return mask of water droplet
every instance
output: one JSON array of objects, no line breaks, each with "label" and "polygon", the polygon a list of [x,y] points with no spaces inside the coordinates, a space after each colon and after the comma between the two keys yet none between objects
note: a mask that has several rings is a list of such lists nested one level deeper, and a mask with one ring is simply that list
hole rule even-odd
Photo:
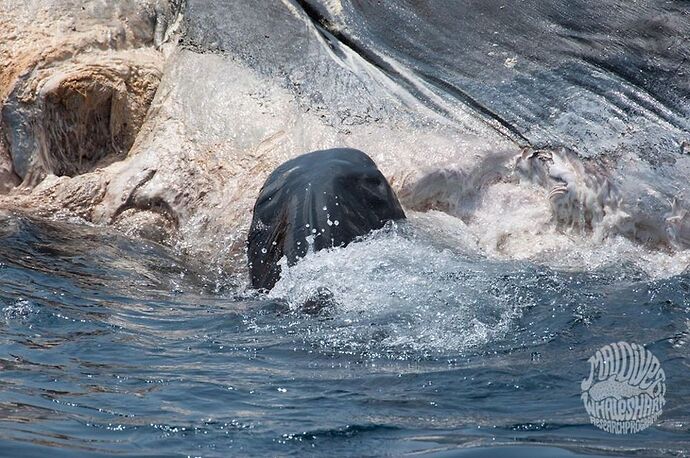
[{"label": "water droplet", "polygon": [[336,220],[332,223],[336,226],[340,225],[339,224],[339,221],[337,220]]}]

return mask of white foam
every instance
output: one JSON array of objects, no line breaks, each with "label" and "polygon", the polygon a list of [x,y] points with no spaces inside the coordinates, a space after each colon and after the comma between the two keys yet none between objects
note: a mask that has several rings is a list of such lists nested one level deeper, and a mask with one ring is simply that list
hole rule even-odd
[{"label": "white foam", "polygon": [[7,322],[15,320],[21,320],[26,318],[33,313],[37,312],[32,304],[32,303],[25,299],[20,299],[11,304],[6,306],[2,308],[2,313],[5,320]]},{"label": "white foam", "polygon": [[424,225],[446,234],[453,232],[456,245],[499,260],[526,260],[560,269],[591,270],[629,263],[653,278],[662,278],[680,274],[688,268],[690,257],[690,219],[688,212],[677,199],[665,203],[658,195],[649,195],[659,204],[646,209],[630,196],[619,191],[607,171],[593,163],[583,163],[574,155],[563,149],[544,151],[526,150],[512,161],[504,156],[487,157],[477,163],[432,170],[401,194],[405,203],[417,210],[439,209],[458,218],[454,222],[429,211]]},{"label": "white foam", "polygon": [[311,253],[294,266],[288,267],[283,259],[281,279],[270,293],[270,298],[286,300],[292,309],[298,309],[322,287],[330,290],[336,305],[327,311],[338,323],[319,326],[317,322],[309,328],[306,339],[328,348],[384,353],[390,351],[399,356],[401,351],[459,353],[505,335],[524,307],[534,306],[535,302],[525,288],[535,282],[533,275],[516,266],[498,268],[492,263],[473,261],[453,250],[430,244],[413,233],[403,235],[393,228],[375,233],[365,240],[351,244],[347,247]]}]

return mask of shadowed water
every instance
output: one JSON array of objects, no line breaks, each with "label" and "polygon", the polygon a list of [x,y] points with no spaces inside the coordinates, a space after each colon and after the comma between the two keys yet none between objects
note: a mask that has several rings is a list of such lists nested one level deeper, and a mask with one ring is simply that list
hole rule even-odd
[{"label": "shadowed water", "polygon": [[[481,447],[503,445],[487,455],[572,456],[569,452],[605,455],[676,456],[689,450],[690,389],[687,385],[690,279],[687,274],[655,281],[626,263],[588,273],[557,271],[527,263],[498,263],[448,248],[416,226],[390,227],[346,249],[312,255],[287,273],[270,297],[249,295],[237,278],[215,276],[159,246],[129,240],[102,229],[4,215],[0,233],[0,451],[9,456],[53,455],[96,454],[228,456],[329,454],[366,456],[423,452],[447,457],[463,449],[469,456],[483,456]],[[613,436],[590,425],[580,397],[580,381],[589,374],[587,359],[603,344],[623,340],[644,344],[659,358],[667,376],[667,405],[655,426],[634,436]],[[317,317],[292,310],[310,286],[306,281],[333,289],[336,304]],[[344,256],[349,258],[348,268],[333,268]],[[515,445],[556,447],[515,449]]]}]

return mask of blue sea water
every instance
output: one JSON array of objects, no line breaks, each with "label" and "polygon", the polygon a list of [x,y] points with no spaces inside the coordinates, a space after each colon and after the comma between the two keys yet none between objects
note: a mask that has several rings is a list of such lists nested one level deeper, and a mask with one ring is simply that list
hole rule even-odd
[{"label": "blue sea water", "polygon": [[[165,247],[126,238],[103,228],[38,220],[15,215],[0,219],[0,455],[7,456],[383,456],[686,456],[690,449],[690,398],[688,340],[690,317],[690,278],[687,274],[656,281],[627,265],[587,272],[558,271],[527,263],[499,263],[449,252],[403,231],[392,231],[344,249],[356,271],[358,252],[365,247],[385,261],[399,255],[385,247],[393,241],[421,247],[414,258],[399,257],[383,270],[408,276],[405,285],[390,286],[384,293],[400,292],[393,302],[378,298],[374,311],[350,306],[345,289],[334,309],[315,317],[293,309],[287,298],[261,296],[247,291],[238,279],[227,273],[215,274]],[[580,397],[580,383],[589,373],[588,359],[601,345],[622,340],[643,344],[658,357],[666,373],[666,406],[656,425],[635,435],[613,435],[591,426]],[[389,278],[376,269],[352,276],[351,296]],[[448,285],[451,295],[433,290],[439,282]]]}]

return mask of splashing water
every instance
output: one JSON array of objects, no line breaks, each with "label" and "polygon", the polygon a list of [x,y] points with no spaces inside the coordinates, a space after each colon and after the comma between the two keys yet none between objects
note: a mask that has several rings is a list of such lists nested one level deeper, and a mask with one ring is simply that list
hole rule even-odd
[{"label": "splashing water", "polygon": [[[400,453],[472,446],[540,444],[554,456],[566,454],[562,447],[585,451],[571,442],[575,434],[588,452],[619,453],[632,447],[643,456],[674,455],[687,448],[688,385],[684,383],[687,361],[690,285],[687,274],[654,280],[630,261],[582,271],[554,269],[530,262],[492,259],[482,254],[463,224],[446,214],[411,214],[409,223],[393,225],[347,247],[313,253],[289,269],[268,297],[245,291],[245,286],[214,276],[207,268],[157,245],[130,240],[102,228],[4,216],[0,244],[0,338],[2,378],[0,385],[0,447],[12,455],[41,455],[58,449],[71,453],[183,454],[208,456],[330,453],[335,455]],[[613,338],[645,343],[659,358],[667,374],[667,404],[661,423],[638,437],[603,436],[587,420],[576,390],[588,372],[587,357]],[[325,288],[331,292],[318,314],[304,313],[304,304]]]},{"label": "splashing water", "polygon": [[377,354],[457,353],[503,337],[523,308],[534,306],[533,289],[538,281],[535,269],[513,263],[479,262],[446,248],[428,244],[411,229],[393,226],[375,233],[363,240],[346,247],[312,253],[291,268],[283,258],[283,275],[268,297],[285,300],[293,310],[297,310],[323,287],[330,291],[334,302],[325,312],[337,325],[310,327],[307,340],[317,345],[322,344],[335,351],[369,352]]}]

